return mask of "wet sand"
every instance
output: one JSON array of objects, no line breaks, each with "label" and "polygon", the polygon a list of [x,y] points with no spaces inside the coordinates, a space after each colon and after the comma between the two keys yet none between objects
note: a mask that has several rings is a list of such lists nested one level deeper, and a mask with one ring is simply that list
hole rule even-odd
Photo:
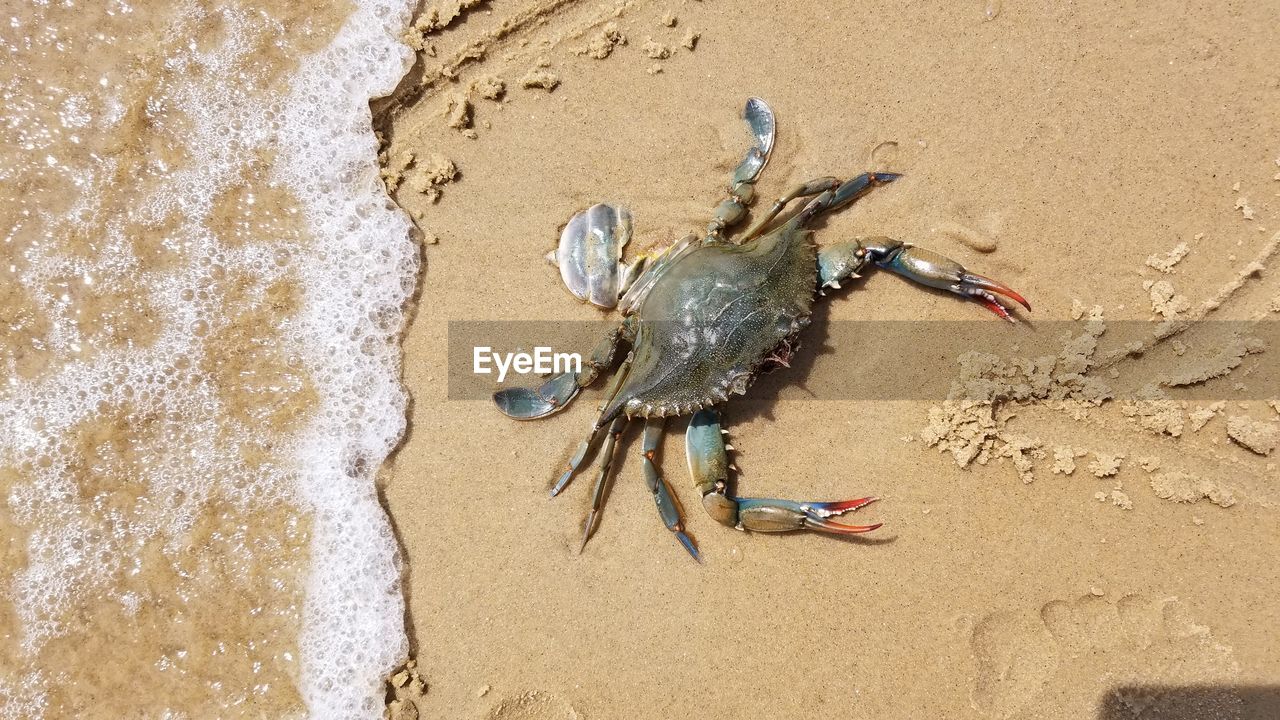
[{"label": "wet sand", "polygon": [[380,186],[367,100],[393,88],[408,56],[380,25],[407,22],[409,9],[340,3],[271,7],[232,3],[37,3],[12,8],[0,33],[6,71],[0,94],[0,446],[0,717],[347,717],[380,713],[382,678],[405,653],[394,539],[374,492],[373,474],[404,426],[396,337],[416,266],[408,219],[388,202]]},{"label": "wet sand", "polygon": [[[906,176],[825,222],[818,243],[875,233],[920,243],[1019,289],[1036,309],[1013,333],[1060,332],[1061,370],[1081,358],[1089,381],[1138,387],[1157,375],[1202,371],[1216,347],[1188,332],[1153,342],[1140,358],[1120,354],[1105,332],[1089,354],[1069,342],[1119,320],[1156,327],[1162,316],[1275,322],[1280,139],[1280,50],[1267,34],[1275,15],[1265,7],[1085,2],[1054,10],[977,2],[935,7],[840,2],[815,9],[721,1],[678,3],[485,3],[413,39],[424,51],[393,101],[378,103],[395,197],[424,230],[426,272],[405,344],[405,381],[413,397],[408,438],[379,477],[405,555],[410,641],[428,691],[415,702],[423,718],[771,717],[836,713],[851,717],[1057,718],[1120,717],[1272,717],[1280,703],[1280,652],[1267,629],[1277,625],[1277,459],[1227,437],[1230,416],[1275,426],[1274,392],[1252,381],[1274,365],[1274,348],[1246,354],[1224,376],[1143,399],[1131,393],[1093,402],[1078,385],[985,400],[991,427],[973,432],[972,396],[894,401],[795,399],[725,409],[744,494],[809,499],[881,496],[862,516],[887,523],[864,541],[749,535],[719,526],[702,512],[683,464],[682,422],[672,422],[660,457],[707,563],[693,564],[660,524],[641,478],[635,430],[622,440],[616,477],[595,539],[576,554],[590,493],[589,473],[552,502],[546,490],[593,417],[598,388],[552,419],[520,424],[501,417],[487,401],[446,398],[447,323],[465,320],[597,320],[598,313],[573,301],[541,258],[570,214],[602,199],[625,203],[636,215],[634,250],[667,243],[704,226],[745,146],[738,113],[748,95],[766,98],[778,114],[778,146],[757,190],[767,199],[808,178],[885,166]],[[848,320],[989,320],[981,307],[874,273],[825,303],[812,333]],[[893,382],[895,362],[874,350],[840,349],[841,372]],[[938,323],[902,331],[925,354]],[[957,378],[977,371],[950,357],[933,359]],[[816,353],[824,338],[808,334],[804,353]]]}]

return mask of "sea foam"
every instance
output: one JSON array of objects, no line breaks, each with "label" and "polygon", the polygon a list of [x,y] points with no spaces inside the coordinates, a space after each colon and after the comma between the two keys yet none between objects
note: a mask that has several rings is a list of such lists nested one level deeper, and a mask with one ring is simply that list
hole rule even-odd
[{"label": "sea foam", "polygon": [[406,424],[406,395],[400,384],[400,350],[397,342],[419,267],[408,216],[391,203],[380,180],[376,144],[371,125],[368,99],[389,94],[413,61],[411,51],[397,40],[409,22],[411,3],[385,0],[360,4],[330,46],[301,64],[282,118],[281,156],[276,172],[299,196],[322,251],[307,261],[303,271],[308,296],[298,332],[307,339],[299,350],[325,391],[322,407],[306,442],[298,449],[302,494],[314,510],[313,555],[301,640],[305,700],[314,717],[380,716],[382,679],[407,652],[397,544],[375,493],[374,475],[400,437]]},{"label": "sea foam", "polygon": [[[360,0],[325,47],[300,59],[286,78],[287,97],[262,97],[256,51],[295,27],[234,3],[218,10],[156,3],[139,34],[162,27],[160,41],[135,63],[126,41],[136,10],[118,2],[102,11],[101,58],[79,56],[60,22],[40,8],[10,22],[28,57],[67,65],[47,82],[31,62],[22,81],[3,87],[11,163],[0,171],[4,189],[23,188],[0,246],[6,253],[4,385],[0,389],[0,523],[17,563],[3,590],[0,623],[17,620],[0,665],[0,717],[34,717],[75,706],[77,692],[99,707],[164,707],[167,714],[217,714],[274,696],[281,682],[297,684],[280,701],[285,708],[301,699],[313,718],[381,717],[384,677],[407,653],[397,542],[376,495],[374,475],[403,433],[407,398],[400,384],[399,337],[419,267],[409,219],[390,201],[380,180],[368,101],[390,92],[412,63],[413,55],[399,40],[413,9],[408,0]],[[280,607],[254,606],[232,620],[246,636],[219,636],[217,585],[224,576]],[[131,697],[130,678],[110,674],[116,661],[149,673],[136,687],[196,688],[190,696]],[[294,609],[287,573],[262,563],[290,564],[291,541],[303,547],[301,609]],[[160,638],[152,645],[93,624],[104,616]],[[297,637],[268,638],[254,621],[282,617],[272,632],[297,620]],[[226,217],[230,196],[253,218],[240,238]],[[88,657],[90,641],[135,656]],[[225,659],[238,648],[244,653],[247,678]],[[199,636],[206,657],[198,663],[184,642]],[[281,508],[276,524],[266,523],[263,508]],[[270,211],[264,195],[289,199]],[[245,315],[273,303],[290,309]],[[166,622],[181,623],[184,634],[170,636]],[[102,76],[74,84],[101,65]],[[41,653],[76,638],[52,657]],[[248,182],[255,192],[231,193]]]}]

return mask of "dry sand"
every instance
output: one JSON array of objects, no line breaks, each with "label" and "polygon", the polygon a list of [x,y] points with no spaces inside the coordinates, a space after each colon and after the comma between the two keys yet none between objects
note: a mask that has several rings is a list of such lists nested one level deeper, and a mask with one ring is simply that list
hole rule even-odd
[{"label": "dry sand", "polygon": [[[798,716],[987,718],[1280,717],[1278,456],[1272,449],[1277,413],[1265,404],[1273,346],[1230,352],[1152,319],[1276,320],[1279,316],[1280,52],[1270,3],[984,3],[536,2],[438,3],[428,1],[414,37],[421,61],[393,99],[379,104],[394,195],[423,228],[427,268],[406,346],[405,380],[414,398],[409,436],[380,478],[406,556],[410,638],[426,693],[399,691],[426,718],[765,718]],[[1047,339],[1059,357],[1035,372],[1012,360],[942,358],[953,376],[990,382],[934,401],[788,400],[727,416],[747,493],[804,499],[882,496],[863,516],[887,523],[865,541],[750,535],[719,526],[702,513],[686,476],[680,432],[666,438],[663,464],[707,560],[701,567],[684,555],[655,517],[630,435],[599,531],[581,556],[575,553],[590,490],[583,478],[550,503],[547,487],[592,416],[598,390],[553,419],[516,425],[485,401],[446,399],[446,333],[449,320],[596,320],[597,312],[572,301],[541,258],[570,214],[601,199],[623,202],[635,211],[639,246],[667,243],[704,225],[745,145],[737,114],[748,95],[765,97],[779,114],[779,144],[758,188],[767,198],[808,177],[890,167],[906,177],[825,223],[818,242],[874,232],[924,244],[1023,291],[1037,311],[1016,333],[1057,332],[1075,319],[1073,336]],[[846,320],[976,320],[982,308],[875,274],[831,300],[820,324]],[[863,347],[813,361],[892,384],[896,361]],[[1119,319],[1151,331],[1137,358],[1101,331]],[[926,353],[936,324],[903,330]],[[1132,391],[1159,376],[1185,379],[1142,394]]]}]

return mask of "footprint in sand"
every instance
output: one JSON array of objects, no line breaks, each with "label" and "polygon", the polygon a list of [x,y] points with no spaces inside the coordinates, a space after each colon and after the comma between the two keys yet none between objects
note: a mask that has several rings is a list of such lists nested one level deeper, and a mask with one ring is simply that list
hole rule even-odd
[{"label": "footprint in sand", "polygon": [[[1178,692],[1178,688],[1230,685],[1240,672],[1232,648],[1217,641],[1207,626],[1195,622],[1178,599],[1153,601],[1139,595],[1128,595],[1114,601],[1088,594],[1076,600],[1054,600],[1035,610],[990,613],[974,622],[969,639],[975,665],[972,703],[985,717],[1033,719],[1046,712],[1056,717],[1093,718],[1104,704],[1107,719],[1159,717],[1175,703],[1180,713],[1193,712],[1189,717],[1239,718],[1243,700],[1229,688],[1196,695]],[[1198,702],[1204,707],[1187,707]]]},{"label": "footprint in sand", "polygon": [[1059,649],[1039,615],[1029,611],[992,613],[984,616],[973,625],[970,644],[977,668],[971,698],[975,707],[992,717],[1003,718],[1010,717],[1040,692],[1059,666]]},{"label": "footprint in sand", "polygon": [[487,720],[578,720],[581,716],[569,703],[550,693],[539,691],[531,691],[505,698],[494,707],[487,716]]}]

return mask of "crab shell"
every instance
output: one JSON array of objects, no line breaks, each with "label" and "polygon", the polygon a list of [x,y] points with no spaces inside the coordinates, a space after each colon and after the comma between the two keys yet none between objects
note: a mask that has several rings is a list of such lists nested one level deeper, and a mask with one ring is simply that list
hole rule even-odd
[{"label": "crab shell", "polygon": [[795,349],[797,334],[809,323],[817,279],[817,253],[809,232],[786,224],[770,233],[738,245],[723,243],[690,243],[672,251],[638,281],[644,293],[632,301],[634,337],[630,369],[602,416],[604,422],[618,415],[653,417],[687,414],[726,400],[732,393],[743,394],[757,375],[769,368],[778,348]]},{"label": "crab shell", "polygon": [[576,297],[604,309],[613,308],[617,303],[620,289],[625,281],[624,275],[630,269],[622,260],[623,252],[632,234],[632,215],[626,208],[601,202],[575,215],[563,229],[558,247],[546,256],[547,261],[559,267],[564,286]]}]

